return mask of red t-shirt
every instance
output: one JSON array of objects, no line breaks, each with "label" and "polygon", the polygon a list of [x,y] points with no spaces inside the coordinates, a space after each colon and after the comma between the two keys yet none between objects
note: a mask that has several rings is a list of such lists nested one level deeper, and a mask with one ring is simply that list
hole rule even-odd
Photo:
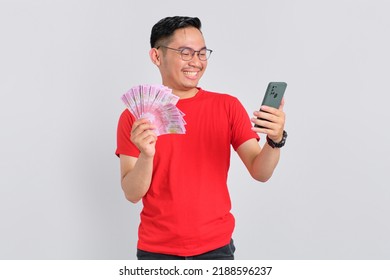
[{"label": "red t-shirt", "polygon": [[[151,185],[147,193],[143,198],[143,207],[139,229],[138,248],[149,252],[189,256],[200,254],[223,246],[229,243],[233,232],[235,222],[231,211],[231,203],[227,185],[227,179],[230,162],[230,144],[235,150],[242,144],[248,140],[254,138],[259,139],[258,135],[251,130],[251,124],[247,113],[237,98],[228,95],[209,92],[200,89],[194,98],[179,100],[177,107],[185,113],[186,129],[186,134],[171,134],[159,136],[156,145],[156,151]],[[120,117],[118,127],[116,155],[122,154],[138,158],[139,151],[130,140],[131,129],[134,118],[129,111],[125,110]]]}]

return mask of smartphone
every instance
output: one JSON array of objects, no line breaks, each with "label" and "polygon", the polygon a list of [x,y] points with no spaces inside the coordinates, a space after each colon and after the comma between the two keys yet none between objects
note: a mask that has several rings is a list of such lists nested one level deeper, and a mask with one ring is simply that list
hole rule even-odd
[{"label": "smartphone", "polygon": [[[268,86],[263,99],[262,104],[263,105],[269,106],[275,108],[279,108],[280,104],[285,92],[287,85],[287,83],[283,82],[269,82]],[[262,128],[264,128],[258,125],[255,125],[255,127]],[[260,119],[262,118],[257,118]]]}]

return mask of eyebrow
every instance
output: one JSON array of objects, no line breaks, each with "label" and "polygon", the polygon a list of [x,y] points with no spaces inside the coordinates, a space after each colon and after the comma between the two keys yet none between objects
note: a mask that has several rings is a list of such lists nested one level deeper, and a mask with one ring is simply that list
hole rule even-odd
[{"label": "eyebrow", "polygon": [[[181,49],[186,48],[196,50],[188,46],[179,46],[181,47],[177,47],[177,49]],[[200,50],[207,49],[207,47],[205,46],[199,49]]]}]

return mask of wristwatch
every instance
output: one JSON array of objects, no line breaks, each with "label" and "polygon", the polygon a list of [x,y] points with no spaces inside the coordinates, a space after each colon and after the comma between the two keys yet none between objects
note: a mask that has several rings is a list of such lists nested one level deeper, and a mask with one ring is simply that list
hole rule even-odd
[{"label": "wristwatch", "polygon": [[283,134],[283,136],[281,141],[277,143],[272,140],[267,136],[266,139],[268,144],[273,148],[280,148],[284,146],[287,138],[287,133],[284,129]]}]

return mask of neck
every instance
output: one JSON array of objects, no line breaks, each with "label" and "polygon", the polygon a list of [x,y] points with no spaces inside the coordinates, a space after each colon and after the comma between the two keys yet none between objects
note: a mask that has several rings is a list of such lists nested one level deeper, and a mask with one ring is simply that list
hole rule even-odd
[{"label": "neck", "polygon": [[199,90],[198,88],[193,88],[189,90],[177,90],[173,89],[172,92],[177,96],[181,98],[179,99],[185,99],[190,98],[195,96]]}]

